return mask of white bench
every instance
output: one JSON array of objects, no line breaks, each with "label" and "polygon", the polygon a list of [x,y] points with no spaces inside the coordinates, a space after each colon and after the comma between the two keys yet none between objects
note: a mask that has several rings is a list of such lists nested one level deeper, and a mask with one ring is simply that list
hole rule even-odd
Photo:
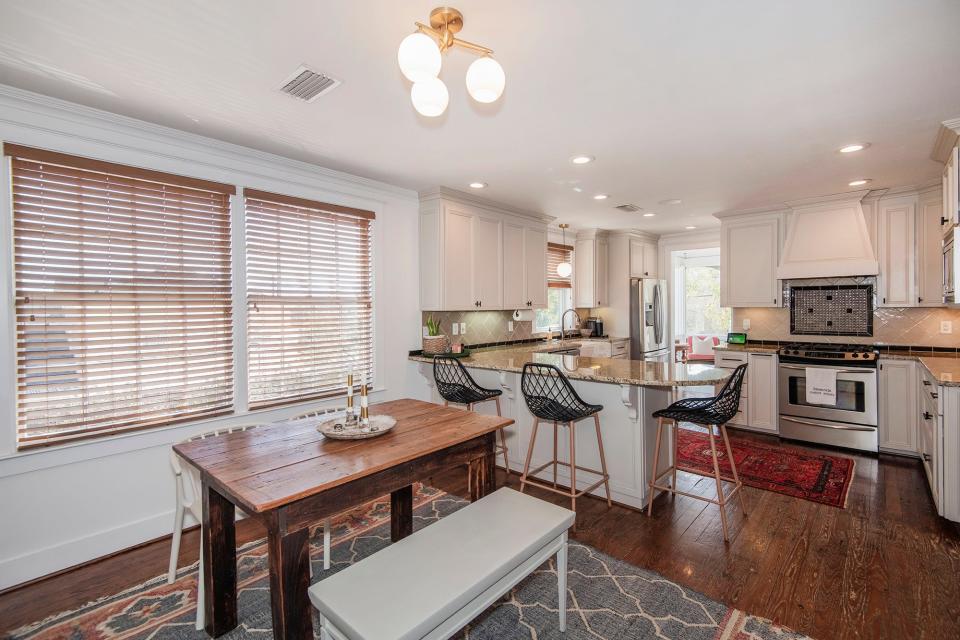
[{"label": "white bench", "polygon": [[440,640],[449,638],[552,556],[557,556],[559,630],[564,631],[566,623],[567,532],[576,517],[574,512],[507,488],[503,488],[310,587],[309,597],[320,613],[323,640]]}]

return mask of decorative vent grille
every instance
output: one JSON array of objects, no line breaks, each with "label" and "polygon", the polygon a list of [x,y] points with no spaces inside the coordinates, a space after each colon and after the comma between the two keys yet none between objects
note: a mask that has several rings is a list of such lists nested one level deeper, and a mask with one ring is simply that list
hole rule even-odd
[{"label": "decorative vent grille", "polygon": [[300,100],[311,102],[338,86],[340,81],[312,70],[305,66],[300,66],[284,83],[280,88],[280,91]]},{"label": "decorative vent grille", "polygon": [[641,208],[635,205],[631,204],[621,204],[614,207],[620,211],[632,213],[637,212],[641,210]]}]

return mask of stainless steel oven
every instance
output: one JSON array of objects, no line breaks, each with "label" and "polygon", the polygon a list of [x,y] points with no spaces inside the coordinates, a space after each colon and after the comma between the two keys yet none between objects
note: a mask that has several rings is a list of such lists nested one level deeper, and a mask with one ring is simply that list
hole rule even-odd
[{"label": "stainless steel oven", "polygon": [[[779,432],[782,437],[854,449],[877,452],[878,448],[878,383],[876,353],[861,347],[847,347],[810,345],[797,349],[795,344],[780,350],[779,383]],[[836,370],[836,403],[831,405],[809,403],[806,397],[806,372],[808,368],[823,368]]]}]

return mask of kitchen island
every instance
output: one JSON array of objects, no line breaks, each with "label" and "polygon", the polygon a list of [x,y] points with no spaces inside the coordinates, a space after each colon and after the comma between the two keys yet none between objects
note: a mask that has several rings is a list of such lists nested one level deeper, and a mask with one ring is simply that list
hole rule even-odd
[{"label": "kitchen island", "polygon": [[[528,362],[554,365],[564,372],[584,401],[604,405],[600,420],[613,501],[636,508],[644,506],[655,444],[656,421],[651,414],[673,402],[674,388],[696,386],[719,387],[732,372],[711,365],[674,363],[667,360],[635,360],[587,357],[549,353],[555,345],[522,348],[494,349],[476,352],[461,360],[481,386],[502,389],[501,403],[502,415],[515,419],[515,424],[506,429],[511,471],[521,473],[529,444],[533,421],[520,390],[520,375],[524,364]],[[411,382],[422,399],[442,402],[434,386],[431,358],[413,354],[410,358]],[[577,465],[599,469],[599,455],[593,428],[580,427],[577,431]],[[531,468],[536,468],[551,459],[553,443],[551,430],[540,428],[532,456]],[[672,462],[672,442],[668,440],[661,445],[660,470],[666,469]],[[566,438],[561,436],[558,448],[561,461],[568,459]],[[482,413],[495,413],[494,403],[482,403],[475,408]],[[561,466],[557,481],[569,487],[569,474]],[[578,488],[582,489],[592,484],[592,479],[578,477]],[[600,496],[603,491],[601,486],[591,493]],[[498,455],[497,464],[502,467],[503,458]],[[545,471],[538,477],[547,480]]]}]

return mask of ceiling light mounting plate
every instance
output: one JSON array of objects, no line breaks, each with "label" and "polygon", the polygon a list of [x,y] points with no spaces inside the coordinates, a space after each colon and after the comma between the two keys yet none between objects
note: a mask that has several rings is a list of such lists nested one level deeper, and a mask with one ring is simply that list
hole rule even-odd
[{"label": "ceiling light mounting plate", "polygon": [[458,10],[451,7],[438,7],[431,11],[429,19],[431,27],[440,31],[445,30],[455,34],[462,30],[463,26],[463,14]]}]

